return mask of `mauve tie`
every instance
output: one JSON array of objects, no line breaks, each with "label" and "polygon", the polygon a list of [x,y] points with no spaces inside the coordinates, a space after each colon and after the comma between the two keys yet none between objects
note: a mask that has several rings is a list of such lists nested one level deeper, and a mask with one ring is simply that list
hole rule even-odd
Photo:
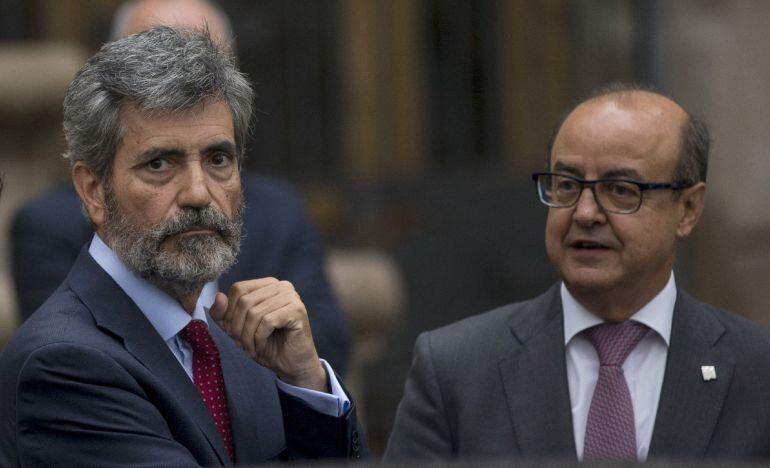
[{"label": "mauve tie", "polygon": [[636,434],[633,407],[627,383],[623,372],[622,365],[630,353],[649,330],[647,326],[637,323],[606,323],[590,328],[584,332],[595,348],[599,357],[600,366],[598,379],[592,398],[587,420],[583,455],[585,459],[637,460]]},{"label": "mauve tie", "polygon": [[192,320],[181,332],[182,337],[189,343],[193,350],[193,380],[205,404],[212,416],[230,457],[234,461],[234,457],[229,413],[227,403],[226,391],[217,347],[208,331],[207,325],[202,320]]}]

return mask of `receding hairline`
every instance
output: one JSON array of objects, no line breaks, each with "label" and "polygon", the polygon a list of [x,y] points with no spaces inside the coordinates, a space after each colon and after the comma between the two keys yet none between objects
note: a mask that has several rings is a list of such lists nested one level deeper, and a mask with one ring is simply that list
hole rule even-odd
[{"label": "receding hairline", "polygon": [[[639,111],[645,110],[641,107],[648,104],[652,108],[656,107],[665,112],[667,108],[677,114],[680,119],[680,123],[684,123],[689,114],[685,109],[671,98],[661,93],[655,91],[643,89],[633,89],[631,90],[624,90],[614,91],[596,95],[590,97],[573,108],[562,122],[559,131],[565,121],[577,111],[582,108],[588,105],[599,104],[603,102],[614,102],[622,109],[629,109]],[[647,104],[643,103],[645,99],[649,101]]]},{"label": "receding hairline", "polygon": [[[599,105],[603,102],[613,102],[623,109],[630,109],[639,104],[639,99],[645,98],[654,100],[674,111],[678,116],[679,138],[683,136],[686,128],[694,117],[689,113],[671,97],[652,88],[633,85],[616,84],[600,88],[572,107],[562,115],[557,126],[553,129],[547,144],[546,167],[550,167],[550,163],[554,145],[566,122],[577,112],[587,106]],[[640,111],[639,106],[634,109]],[[680,140],[680,149],[682,144]]]}]

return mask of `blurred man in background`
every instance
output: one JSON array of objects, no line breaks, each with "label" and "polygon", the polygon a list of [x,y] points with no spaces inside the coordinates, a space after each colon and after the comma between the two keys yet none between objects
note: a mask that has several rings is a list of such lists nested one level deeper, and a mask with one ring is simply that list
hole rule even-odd
[{"label": "blurred man in background", "polygon": [[[245,206],[244,217],[245,238],[236,262],[219,280],[219,287],[226,291],[234,282],[245,278],[273,276],[291,281],[302,296],[307,307],[314,338],[320,355],[331,363],[340,374],[345,372],[348,359],[349,341],[348,324],[330,289],[324,270],[324,252],[322,243],[297,194],[282,182],[246,172],[243,176]],[[24,205],[15,217],[12,229],[12,255],[14,279],[22,320],[27,319],[53,292],[65,277],[83,245],[90,239],[92,230],[80,212],[80,202],[69,182]],[[234,35],[226,14],[213,3],[203,0],[138,0],[124,3],[115,14],[111,35],[114,39],[145,30],[154,25],[191,26],[206,25],[217,42],[235,50]]]},{"label": "blurred man in background", "polygon": [[770,458],[770,412],[764,402],[770,390],[770,332],[756,324],[693,299],[676,286],[673,270],[678,241],[688,237],[700,219],[704,205],[709,145],[707,128],[666,96],[635,87],[621,85],[604,88],[573,109],[561,124],[549,152],[549,172],[534,173],[541,201],[549,207],[546,225],[546,250],[561,281],[538,298],[503,307],[421,335],[417,340],[413,363],[386,452],[386,459],[501,456],[633,460],[653,458]]}]

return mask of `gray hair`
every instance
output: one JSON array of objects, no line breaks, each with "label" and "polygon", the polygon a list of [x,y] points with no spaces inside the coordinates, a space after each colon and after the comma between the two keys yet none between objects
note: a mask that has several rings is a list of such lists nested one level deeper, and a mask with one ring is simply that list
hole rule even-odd
[{"label": "gray hair", "polygon": [[[693,185],[697,183],[706,181],[711,138],[706,124],[685,110],[686,116],[681,129],[680,138],[679,158],[673,176],[673,181],[686,185]],[[651,86],[636,83],[612,82],[594,90],[585,98],[580,100],[566,112],[562,116],[558,124],[552,133],[547,146],[547,167],[550,167],[550,160],[554,142],[559,131],[564,122],[574,110],[582,104],[589,101],[607,96],[615,95],[621,97],[629,93],[641,91],[659,95],[675,102],[671,97]]]},{"label": "gray hair", "polygon": [[242,164],[252,111],[253,91],[246,76],[236,69],[234,58],[215,44],[207,29],[173,29],[164,25],[105,44],[81,69],[70,84],[65,97],[63,127],[68,149],[64,155],[73,165],[76,161],[83,161],[102,179],[110,175],[114,156],[121,141],[123,132],[119,114],[120,106],[125,102],[130,102],[143,112],[178,112],[195,107],[208,99],[221,100],[227,104],[232,116],[238,161]]}]

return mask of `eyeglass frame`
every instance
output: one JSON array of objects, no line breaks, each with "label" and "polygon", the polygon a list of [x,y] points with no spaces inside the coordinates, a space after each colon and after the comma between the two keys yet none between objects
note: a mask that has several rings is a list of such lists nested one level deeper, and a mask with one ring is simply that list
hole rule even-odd
[{"label": "eyeglass frame", "polygon": [[[590,188],[595,201],[600,208],[606,212],[618,214],[632,214],[638,211],[643,203],[645,190],[655,190],[670,189],[675,191],[690,188],[695,184],[683,182],[643,182],[627,179],[621,179],[615,178],[587,180],[583,179],[567,174],[548,172],[534,172],[531,176],[532,180],[536,183],[537,190],[540,201],[547,206],[554,208],[569,208],[576,205],[580,199],[585,188]],[[640,191],[638,205],[631,211],[620,211],[605,208],[600,202],[595,189],[595,184],[603,182],[620,182],[629,183],[637,186]],[[539,180],[540,176],[555,176],[567,178],[580,184],[580,189],[573,203],[566,205],[556,205],[550,204],[544,199]]]}]

